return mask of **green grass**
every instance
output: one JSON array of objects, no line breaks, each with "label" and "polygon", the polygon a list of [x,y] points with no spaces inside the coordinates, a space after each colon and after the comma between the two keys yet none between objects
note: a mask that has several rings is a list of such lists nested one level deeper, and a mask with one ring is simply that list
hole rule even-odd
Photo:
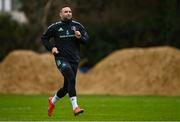
[{"label": "green grass", "polygon": [[29,120],[36,121],[34,120],[45,121],[66,121],[64,120],[73,121],[82,121],[101,120],[105,121],[120,120],[120,121],[125,120],[129,121],[130,120],[138,120],[138,121],[142,120],[146,121],[147,120],[159,120],[157,121],[164,120],[180,120],[180,97],[174,97],[152,96],[119,96],[97,95],[93,95],[85,96],[83,95],[78,97],[79,103],[85,110],[85,113],[77,117],[73,116],[72,110],[69,98],[66,96],[56,104],[56,108],[52,117],[47,117],[47,101],[48,95],[18,95],[0,94],[0,121],[9,120],[18,121]]}]

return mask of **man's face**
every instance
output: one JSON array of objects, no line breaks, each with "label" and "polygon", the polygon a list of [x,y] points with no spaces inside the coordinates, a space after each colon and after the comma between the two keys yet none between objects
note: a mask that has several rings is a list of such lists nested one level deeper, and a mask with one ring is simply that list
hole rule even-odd
[{"label": "man's face", "polygon": [[60,14],[61,19],[65,21],[68,20],[72,19],[72,12],[70,8],[71,7],[65,7],[61,9]]}]

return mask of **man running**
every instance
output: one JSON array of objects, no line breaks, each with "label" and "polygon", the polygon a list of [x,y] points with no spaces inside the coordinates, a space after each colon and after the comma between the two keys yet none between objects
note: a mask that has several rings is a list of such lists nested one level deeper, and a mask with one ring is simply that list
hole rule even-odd
[{"label": "man running", "polygon": [[[70,7],[66,6],[60,9],[60,14],[59,12],[60,17],[60,21],[53,24],[49,26],[47,30],[43,35],[41,38],[44,46],[45,46],[47,50],[51,52],[54,55],[56,64],[58,69],[59,69],[62,74],[64,78],[64,83],[63,87],[58,90],[56,94],[52,97],[49,97],[48,101],[49,103],[48,112],[48,116],[51,116],[55,107],[55,103],[60,99],[66,95],[68,93],[70,100],[72,104],[73,111],[75,116],[81,114],[79,113],[83,113],[84,109],[82,109],[78,106],[75,86],[76,82],[76,77],[78,66],[80,59],[80,44],[85,44],[87,43],[89,38],[87,33],[84,28],[79,22],[72,20],[72,12]],[[53,41],[50,41],[51,38],[53,38]]]}]

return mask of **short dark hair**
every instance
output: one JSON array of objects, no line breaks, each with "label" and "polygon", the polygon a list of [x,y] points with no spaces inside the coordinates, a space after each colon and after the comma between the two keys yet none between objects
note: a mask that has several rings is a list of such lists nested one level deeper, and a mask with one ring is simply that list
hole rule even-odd
[{"label": "short dark hair", "polygon": [[67,4],[63,5],[59,7],[60,12],[63,8],[68,7],[72,9],[71,5]]}]

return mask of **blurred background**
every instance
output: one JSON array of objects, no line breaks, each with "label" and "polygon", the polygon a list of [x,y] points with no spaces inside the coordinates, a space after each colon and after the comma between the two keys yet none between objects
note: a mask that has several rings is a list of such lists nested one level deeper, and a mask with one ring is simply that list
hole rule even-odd
[{"label": "blurred background", "polygon": [[[96,93],[119,94],[165,94],[176,95],[180,94],[180,64],[179,66],[180,58],[179,52],[180,44],[180,0],[149,0],[145,1],[141,0],[93,0],[89,1],[83,0],[12,0],[0,0],[0,45],[1,77],[0,77],[2,92],[18,92],[27,91],[28,93],[35,92],[51,92],[46,90],[50,85],[53,92],[55,90],[60,87],[56,84],[62,84],[62,78],[56,68],[53,57],[49,54],[47,52],[42,44],[41,39],[42,33],[46,30],[49,25],[60,20],[59,15],[59,8],[65,4],[72,7],[74,19],[82,23],[85,27],[90,37],[89,44],[85,46],[82,46],[82,51],[81,55],[82,59],[80,63],[80,72],[78,76],[79,83],[78,86],[80,93]],[[83,75],[83,73],[89,71],[88,73]],[[8,83],[13,83],[9,87]],[[32,84],[41,84],[36,86]],[[26,86],[22,84],[27,83]]]},{"label": "blurred background", "polygon": [[[180,0],[0,0],[0,120],[15,120],[19,121],[26,120],[48,120],[65,120],[73,120],[77,121],[88,120],[122,120],[136,120],[140,121],[145,120],[158,120],[162,121],[171,120],[180,120],[180,49]],[[60,20],[59,15],[59,8],[64,5],[72,6],[73,14],[73,18],[83,24],[87,31],[90,37],[88,45],[81,47],[81,60],[77,77],[77,83],[76,88],[80,104],[84,107],[85,111],[84,115],[78,118],[74,118],[69,101],[68,97],[59,101],[55,114],[51,119],[47,115],[47,98],[55,93],[63,84],[63,77],[56,67],[54,57],[46,51],[41,41],[41,36],[48,26]]]},{"label": "blurred background", "polygon": [[99,61],[106,56],[112,52],[116,50],[127,48],[140,47],[150,47],[161,46],[166,45],[175,47],[180,49],[180,22],[180,0],[148,0],[145,2],[142,0],[93,0],[89,1],[79,0],[37,0],[39,1],[31,0],[0,0],[0,39],[1,43],[0,50],[0,60],[2,61],[7,54],[12,51],[16,49],[28,49],[33,50],[37,52],[46,52],[41,42],[40,38],[42,34],[49,25],[59,20],[59,9],[61,5],[66,4],[71,6],[73,10],[74,19],[80,21],[86,28],[90,36],[90,43],[84,48],[82,52],[84,52],[83,57],[86,57],[86,67],[92,67]]}]

